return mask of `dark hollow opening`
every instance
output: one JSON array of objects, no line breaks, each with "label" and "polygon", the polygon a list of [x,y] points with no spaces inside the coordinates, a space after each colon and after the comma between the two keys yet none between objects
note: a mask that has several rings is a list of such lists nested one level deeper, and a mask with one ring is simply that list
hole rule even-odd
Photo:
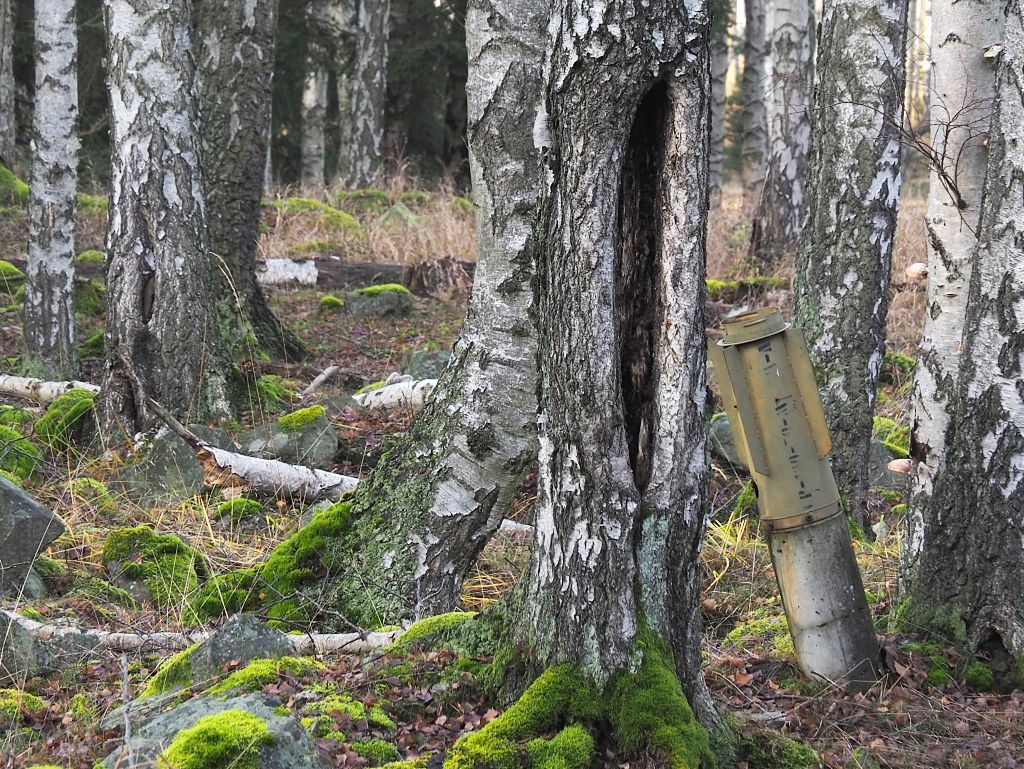
[{"label": "dark hollow opening", "polygon": [[637,107],[625,154],[619,196],[619,244],[616,269],[616,309],[622,402],[631,466],[638,489],[643,490],[649,481],[652,441],[657,416],[654,405],[655,370],[654,359],[659,313],[657,277],[661,255],[662,179],[669,111],[668,89],[664,83],[656,83]]}]

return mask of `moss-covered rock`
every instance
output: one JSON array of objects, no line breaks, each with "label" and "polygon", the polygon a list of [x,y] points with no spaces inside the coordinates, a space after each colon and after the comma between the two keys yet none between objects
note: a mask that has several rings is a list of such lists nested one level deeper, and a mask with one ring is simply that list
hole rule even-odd
[{"label": "moss-covered rock", "polygon": [[87,575],[79,575],[75,577],[71,588],[68,593],[68,597],[76,597],[94,604],[110,604],[127,608],[136,608],[136,601],[132,594],[126,590],[98,577]]},{"label": "moss-covered rock", "polygon": [[153,675],[147,682],[146,686],[140,694],[138,699],[144,699],[189,686],[191,682],[191,656],[200,645],[197,643],[172,655],[164,660]]},{"label": "moss-covered rock", "polygon": [[20,480],[29,479],[43,462],[43,455],[39,448],[29,439],[12,427],[5,425],[0,425],[0,469],[7,471]]},{"label": "moss-covered rock", "polygon": [[11,406],[0,404],[0,426],[6,426],[15,428],[16,430],[23,431],[34,421],[35,417],[32,413],[26,410]]},{"label": "moss-covered rock", "polygon": [[106,290],[104,284],[97,280],[91,279],[86,281],[80,281],[75,284],[74,300],[76,316],[92,319],[99,317],[106,311]]},{"label": "moss-covered rock", "polygon": [[112,512],[115,507],[113,497],[105,484],[89,476],[84,476],[72,479],[68,484],[73,502],[77,505],[86,505],[95,512]]},{"label": "moss-covered rock", "polygon": [[282,673],[305,674],[325,669],[322,664],[310,658],[285,657],[254,660],[244,667],[230,674],[223,680],[208,689],[207,694],[216,695],[232,692],[247,692],[256,691],[277,680]]},{"label": "moss-covered rock", "polygon": [[963,674],[964,682],[969,686],[980,691],[991,691],[995,682],[995,677],[992,668],[984,662],[980,660],[973,660],[965,669]]},{"label": "moss-covered rock", "polygon": [[261,769],[262,747],[275,741],[264,719],[242,710],[228,710],[202,718],[193,726],[178,733],[159,760],[157,765],[163,769]]},{"label": "moss-covered rock", "polygon": [[419,190],[408,190],[398,195],[398,201],[407,205],[416,206],[424,206],[431,202],[431,195],[425,191]]},{"label": "moss-covered rock", "polygon": [[92,424],[97,393],[79,388],[74,388],[57,397],[48,407],[42,417],[36,422],[35,433],[47,446],[54,450],[64,450],[70,447],[75,438],[86,432]]},{"label": "moss-covered rock", "polygon": [[27,205],[30,193],[28,184],[15,175],[7,166],[0,163],[0,204],[9,205]]},{"label": "moss-covered rock", "polygon": [[336,194],[335,203],[338,207],[358,213],[369,211],[384,211],[392,204],[389,195],[382,190],[370,188],[362,188],[351,190],[346,190]]},{"label": "moss-covered rock", "polygon": [[250,389],[250,398],[255,408],[271,412],[279,411],[295,398],[296,394],[287,381],[276,375],[263,375],[256,380],[255,387]]},{"label": "moss-covered rock", "polygon": [[218,505],[216,512],[217,516],[222,519],[227,518],[233,523],[237,523],[248,517],[259,514],[262,510],[262,505],[256,500],[243,497],[238,498],[223,502]]},{"label": "moss-covered rock", "polygon": [[304,215],[313,215],[325,224],[356,234],[361,233],[361,227],[358,221],[350,214],[316,200],[307,198],[294,197],[274,201],[271,205],[283,214],[299,216]]},{"label": "moss-covered rock", "polygon": [[354,742],[350,745],[357,754],[372,761],[371,765],[376,766],[397,760],[401,757],[396,745],[379,738],[373,738]]},{"label": "moss-covered rock", "polygon": [[323,724],[333,724],[331,717],[334,713],[345,714],[355,721],[365,720],[370,724],[381,729],[392,730],[397,729],[397,724],[379,704],[369,706],[346,693],[331,694],[306,706],[303,712],[324,718]]},{"label": "moss-covered rock", "polygon": [[30,715],[40,715],[47,709],[46,703],[40,698],[19,689],[7,688],[0,690],[0,722],[6,721],[8,725]]},{"label": "moss-covered rock", "polygon": [[328,314],[335,314],[340,312],[344,307],[344,303],[342,300],[335,296],[329,294],[322,297],[319,301],[319,309],[321,313]]},{"label": "moss-covered rock", "polygon": [[315,422],[325,415],[326,410],[323,406],[315,405],[306,408],[300,409],[278,418],[277,421],[278,426],[285,432],[297,432],[302,430]]},{"label": "moss-covered rock", "polygon": [[403,285],[395,283],[389,283],[387,284],[377,284],[355,289],[354,293],[363,296],[379,296],[380,294],[392,292],[402,294],[411,295],[411,292]]},{"label": "moss-covered rock", "polygon": [[358,317],[405,317],[412,312],[414,304],[412,295],[406,287],[399,284],[392,283],[367,286],[346,294],[345,310],[348,314]]},{"label": "moss-covered rock", "polygon": [[476,612],[451,612],[425,618],[413,624],[397,638],[390,651],[405,651],[421,646],[425,642],[429,644],[430,648],[448,648],[456,628],[476,616]]},{"label": "moss-covered rock", "polygon": [[779,734],[760,732],[752,736],[742,739],[740,747],[740,753],[750,769],[811,769],[819,765],[818,756],[810,746]]}]

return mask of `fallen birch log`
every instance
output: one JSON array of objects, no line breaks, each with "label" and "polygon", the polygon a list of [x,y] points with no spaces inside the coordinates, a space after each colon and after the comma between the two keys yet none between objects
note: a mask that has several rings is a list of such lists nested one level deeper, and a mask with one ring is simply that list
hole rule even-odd
[{"label": "fallen birch log", "polygon": [[339,366],[333,365],[328,367],[321,373],[312,380],[310,384],[299,393],[300,397],[306,397],[316,392],[327,381],[342,370]]},{"label": "fallen birch log", "polygon": [[96,393],[100,392],[100,387],[90,383],[78,381],[48,381],[40,379],[6,375],[0,375],[0,393],[14,396],[43,404],[49,403],[61,395],[73,389],[82,389]]},{"label": "fallen birch log", "polygon": [[353,395],[353,399],[366,408],[385,409],[389,408],[404,407],[418,408],[424,404],[437,385],[438,379],[426,379],[415,381],[410,377],[391,382],[382,387]]}]

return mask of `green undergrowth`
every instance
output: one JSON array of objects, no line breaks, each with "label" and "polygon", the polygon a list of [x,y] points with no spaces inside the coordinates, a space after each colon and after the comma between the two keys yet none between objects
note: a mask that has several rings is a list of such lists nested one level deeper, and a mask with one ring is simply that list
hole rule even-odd
[{"label": "green undergrowth", "polygon": [[115,508],[113,497],[105,484],[89,476],[82,476],[69,481],[69,489],[76,504],[89,506],[95,513],[112,512]]},{"label": "green undergrowth", "polygon": [[262,510],[262,506],[259,501],[243,497],[239,497],[234,499],[220,503],[216,510],[217,517],[222,519],[227,518],[233,523],[237,523],[248,517],[259,514]]},{"label": "green undergrowth", "polygon": [[90,249],[80,253],[76,256],[74,261],[78,264],[93,264],[102,265],[105,261],[105,256],[104,252],[94,249]]},{"label": "green undergrowth", "polygon": [[740,743],[739,754],[749,769],[811,769],[819,765],[819,759],[814,750],[806,744],[793,740],[782,735],[759,731],[756,735],[743,738]]},{"label": "green undergrowth", "polygon": [[254,409],[263,410],[270,412],[279,412],[297,397],[289,382],[281,377],[274,375],[263,375],[255,380],[254,386],[250,387],[249,399]]},{"label": "green undergrowth", "polygon": [[47,708],[46,704],[41,698],[18,689],[8,688],[0,690],[0,722],[7,721],[8,723],[16,721],[27,715],[38,715],[44,712]]},{"label": "green undergrowth", "polygon": [[761,645],[769,649],[777,656],[783,658],[792,657],[795,653],[786,618],[780,606],[765,606],[753,609],[747,613],[745,620],[736,625],[725,637],[725,643],[739,649],[747,648],[752,645]]},{"label": "green undergrowth", "polygon": [[188,687],[191,682],[191,656],[200,644],[196,643],[189,647],[172,655],[164,660],[147,682],[146,686],[140,694],[138,699],[144,699],[178,689]]},{"label": "green undergrowth", "polygon": [[329,294],[322,296],[318,304],[320,312],[327,314],[335,314],[341,311],[344,306],[344,302],[337,297]]},{"label": "green undergrowth", "polygon": [[335,196],[335,206],[358,212],[369,211],[384,211],[392,204],[389,195],[382,190],[370,188],[357,189],[342,191]]},{"label": "green undergrowth", "polygon": [[900,425],[894,420],[888,417],[876,416],[873,421],[872,436],[886,447],[894,457],[905,458],[909,456],[909,438],[910,428],[906,425]]},{"label": "green undergrowth", "polygon": [[283,673],[298,675],[311,673],[325,669],[323,665],[315,660],[311,659],[285,656],[280,658],[254,660],[244,667],[234,672],[207,690],[208,694],[215,695],[238,691],[256,691],[273,682]]},{"label": "green undergrowth", "polygon": [[95,409],[96,393],[80,388],[73,388],[54,399],[36,423],[34,432],[44,444],[53,450],[66,450],[88,429]]},{"label": "green undergrowth", "polygon": [[9,205],[27,205],[29,198],[29,186],[5,165],[0,162],[0,204]]},{"label": "green undergrowth", "polygon": [[321,221],[330,226],[338,228],[357,235],[362,231],[359,222],[350,214],[316,200],[307,198],[293,197],[274,201],[270,204],[282,214],[293,215],[302,215],[315,214]]},{"label": "green undergrowth", "polygon": [[110,604],[127,608],[136,608],[136,601],[129,592],[101,578],[89,575],[77,575],[67,595],[85,600],[95,605],[104,604]]},{"label": "green undergrowth", "polygon": [[265,721],[252,713],[237,709],[233,709],[203,717],[192,726],[177,733],[169,746],[161,755],[157,764],[160,769],[259,769],[262,764],[262,747],[274,743],[274,737]]},{"label": "green undergrowth", "polygon": [[784,287],[786,283],[781,278],[770,276],[756,276],[732,281],[724,281],[712,279],[706,279],[706,291],[708,300],[730,303],[734,303],[755,292],[772,290]]},{"label": "green undergrowth", "polygon": [[29,479],[43,462],[43,454],[36,444],[12,427],[5,425],[0,425],[0,468],[21,480]]},{"label": "green undergrowth", "polygon": [[14,265],[7,261],[0,259],[0,291],[8,294],[13,295],[24,285],[24,273]]},{"label": "green undergrowth", "polygon": [[0,426],[5,426],[12,427],[21,431],[25,431],[35,418],[32,413],[23,409],[7,405],[0,405]]}]

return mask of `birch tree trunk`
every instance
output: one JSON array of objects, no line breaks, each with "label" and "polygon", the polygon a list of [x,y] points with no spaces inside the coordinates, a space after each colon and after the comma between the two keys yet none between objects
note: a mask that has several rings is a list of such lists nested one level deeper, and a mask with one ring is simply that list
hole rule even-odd
[{"label": "birch tree trunk", "polygon": [[[549,27],[552,34],[546,68],[546,111],[538,116],[537,138],[549,148],[538,259],[539,415],[540,466],[535,543],[514,635],[519,655],[533,672],[564,664],[578,666],[584,680],[599,691],[620,672],[651,664],[658,637],[667,641],[683,689],[700,716],[713,724],[715,716],[700,673],[699,550],[704,523],[705,361],[703,312],[709,111],[707,8],[665,1],[649,3],[641,16],[628,5],[595,6],[582,0],[561,3]],[[668,728],[683,728],[679,718]]]},{"label": "birch tree trunk", "polygon": [[301,105],[301,182],[305,189],[320,189],[325,185],[325,127],[327,107],[328,74],[326,67],[326,53],[322,38],[326,20],[327,0],[311,0],[307,6],[308,19],[307,48]]},{"label": "birch tree trunk", "polygon": [[1004,22],[1002,4],[996,0],[973,0],[965,6],[955,0],[932,0],[932,88],[930,112],[933,157],[926,224],[928,235],[928,307],[915,375],[911,435],[911,454],[918,464],[908,508],[909,534],[903,570],[912,572],[920,546],[924,511],[929,503],[934,477],[941,466],[951,401],[957,390],[960,354],[973,252],[976,246],[988,152],[988,136],[995,86],[995,58],[986,58],[986,50],[1001,41]]},{"label": "birch tree trunk", "polygon": [[[933,477],[933,489],[924,511],[919,560],[911,591],[910,620],[988,653],[996,666],[1006,663],[1006,652],[1024,662],[1024,389],[1024,257],[1020,248],[1024,223],[1024,22],[1020,0],[1006,4],[1005,30],[994,89],[994,112],[988,137],[988,171],[965,311],[965,323],[957,389],[949,398],[944,460]],[[1009,684],[1024,676],[1024,667],[1014,666],[1005,672]]]},{"label": "birch tree trunk", "polygon": [[76,14],[74,0],[50,0],[35,6],[35,33],[36,63],[33,133],[34,152],[31,172],[30,221],[24,312],[26,359],[23,365],[29,374],[46,378],[68,379],[78,373],[73,294],[75,203],[79,143],[76,124],[78,111]]},{"label": "birch tree trunk", "polygon": [[818,375],[833,442],[832,462],[840,490],[846,493],[851,514],[867,530],[868,517],[864,504],[875,392],[883,356],[893,240],[899,201],[906,0],[826,0],[819,34],[810,161],[805,217],[796,266],[794,320],[806,333],[809,349]]},{"label": "birch tree trunk", "polygon": [[13,36],[15,20],[15,0],[0,0],[0,161],[9,166],[13,166],[15,159],[16,122],[15,117],[15,86],[13,52]]},{"label": "birch tree trunk", "polygon": [[341,152],[346,156],[343,166],[343,178],[350,187],[369,187],[377,180],[382,170],[383,156],[384,108],[386,93],[390,0],[358,0],[355,40],[356,44],[349,113],[351,117],[350,142]]},{"label": "birch tree trunk", "polygon": [[807,157],[810,147],[813,76],[813,48],[814,30],[813,7],[811,0],[766,0],[769,43],[770,86],[766,95],[766,119],[768,127],[768,153],[766,173],[752,231],[751,252],[754,257],[771,265],[777,263],[797,245],[804,197]]},{"label": "birch tree trunk", "polygon": [[768,70],[770,41],[767,33],[765,3],[770,0],[745,0],[744,62],[741,83],[743,101],[742,130],[743,181],[746,188],[759,193],[765,177],[768,152],[768,131],[765,101],[769,82]]},{"label": "birch tree trunk", "polygon": [[[144,398],[153,397],[180,419],[201,421],[213,416],[230,416],[233,410],[231,376],[214,308],[212,267],[207,245],[207,220],[201,181],[198,102],[190,28],[191,0],[107,0],[105,8],[111,105],[112,189],[107,238],[108,278],[105,370],[101,398],[102,422],[110,430],[117,428],[131,434],[157,423]],[[139,380],[141,392],[135,389],[128,365]]]},{"label": "birch tree trunk", "polygon": [[194,9],[202,129],[203,179],[207,203],[208,235],[220,327],[225,340],[233,340],[232,357],[254,356],[253,346],[278,358],[297,359],[306,355],[302,342],[281,323],[272,312],[256,280],[256,253],[258,248],[261,193],[265,183],[271,115],[271,99],[279,0],[255,0],[241,4],[233,0],[199,0]]},{"label": "birch tree trunk", "polygon": [[717,207],[720,201],[723,177],[724,150],[726,131],[726,81],[729,65],[729,46],[728,33],[732,15],[732,0],[711,0],[709,6],[711,15],[710,34],[711,108],[711,137],[709,147],[709,183],[711,207]]},{"label": "birch tree trunk", "polygon": [[338,45],[336,49],[336,55],[339,60],[335,77],[336,93],[339,113],[338,120],[338,145],[339,149],[337,174],[344,180],[351,176],[351,156],[349,150],[352,143],[353,127],[357,119],[352,112],[352,82],[354,74],[354,59],[355,36],[359,32],[356,24],[357,12],[354,0],[332,0],[330,10],[332,25],[338,34]]}]

